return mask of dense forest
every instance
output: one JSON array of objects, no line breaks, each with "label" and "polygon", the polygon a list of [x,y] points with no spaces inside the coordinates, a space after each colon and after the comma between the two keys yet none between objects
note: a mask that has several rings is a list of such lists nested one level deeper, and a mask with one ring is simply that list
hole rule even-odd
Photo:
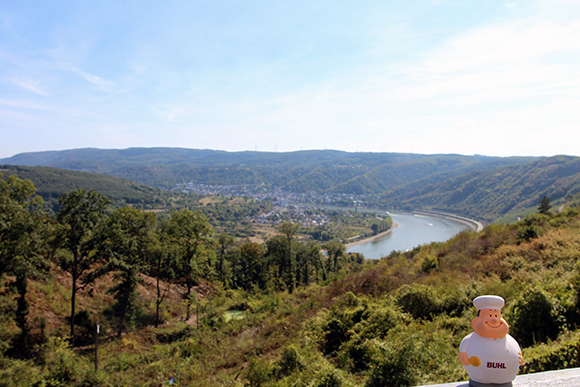
[{"label": "dense forest", "polygon": [[511,225],[489,225],[480,233],[464,231],[448,241],[419,246],[408,252],[394,252],[381,260],[365,261],[363,256],[346,254],[344,245],[334,239],[324,243],[297,237],[301,227],[288,222],[279,223],[276,234],[261,244],[216,231],[210,220],[201,210],[173,209],[162,215],[126,206],[111,206],[111,199],[95,190],[79,188],[61,194],[57,212],[47,214],[32,182],[12,175],[0,180],[0,314],[0,384],[7,386],[27,385],[46,386],[188,385],[313,386],[406,386],[466,379],[457,355],[460,340],[471,331],[472,299],[481,294],[497,294],[507,299],[504,315],[524,352],[523,373],[579,366],[580,334],[576,329],[580,319],[580,212],[576,195],[563,206],[553,207],[547,197],[536,203],[536,212]]}]

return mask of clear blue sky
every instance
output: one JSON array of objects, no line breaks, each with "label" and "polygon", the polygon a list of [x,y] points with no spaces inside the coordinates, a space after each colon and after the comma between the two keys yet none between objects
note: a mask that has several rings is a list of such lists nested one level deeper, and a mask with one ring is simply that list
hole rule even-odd
[{"label": "clear blue sky", "polygon": [[335,149],[353,151],[480,154],[489,155],[580,155],[580,0],[509,1],[482,0],[396,1],[291,0],[281,1],[229,0],[145,1],[20,0],[0,2],[0,158],[23,152],[87,147],[117,148],[161,146],[229,150],[290,151],[304,149]]}]

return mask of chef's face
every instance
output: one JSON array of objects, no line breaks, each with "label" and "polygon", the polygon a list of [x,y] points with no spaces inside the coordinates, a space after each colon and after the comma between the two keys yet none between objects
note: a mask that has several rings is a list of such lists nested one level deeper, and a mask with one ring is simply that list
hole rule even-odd
[{"label": "chef's face", "polygon": [[481,309],[478,316],[472,320],[472,326],[475,332],[482,337],[493,338],[495,339],[505,337],[509,331],[509,327],[506,321],[502,317],[500,309]]}]

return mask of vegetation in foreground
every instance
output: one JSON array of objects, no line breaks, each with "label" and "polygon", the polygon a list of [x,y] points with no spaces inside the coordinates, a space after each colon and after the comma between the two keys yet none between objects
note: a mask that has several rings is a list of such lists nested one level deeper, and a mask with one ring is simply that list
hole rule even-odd
[{"label": "vegetation in foreground", "polygon": [[[469,323],[474,315],[471,299],[480,294],[496,294],[506,298],[505,317],[524,351],[523,373],[579,366],[580,333],[576,328],[580,318],[580,210],[572,207],[554,215],[549,208],[512,225],[489,225],[482,233],[463,232],[446,242],[420,246],[407,253],[395,252],[383,259],[362,264],[341,254],[335,264],[330,251],[325,259],[326,277],[316,277],[316,270],[296,271],[300,248],[292,236],[295,228],[288,224],[274,244],[231,247],[233,257],[267,257],[272,248],[289,258],[295,270],[281,270],[281,264],[262,266],[259,277],[249,271],[238,279],[221,278],[211,262],[220,262],[220,248],[209,245],[209,230],[200,231],[198,248],[213,259],[194,260],[197,278],[189,289],[186,274],[156,282],[156,273],[135,268],[129,263],[143,248],[155,247],[156,234],[168,243],[179,238],[178,230],[166,224],[163,233],[128,232],[134,224],[139,230],[147,229],[149,215],[125,209],[102,218],[105,226],[86,245],[88,258],[103,257],[87,266],[89,285],[78,292],[79,307],[75,347],[70,344],[71,281],[70,266],[55,265],[64,257],[71,263],[75,254],[59,243],[48,249],[37,236],[54,226],[40,218],[26,219],[38,206],[26,181],[11,181],[18,194],[6,193],[6,184],[1,187],[3,228],[9,213],[15,215],[10,220],[22,230],[10,240],[9,228],[2,229],[0,244],[5,285],[0,299],[4,316],[0,324],[1,358],[0,385],[76,386],[161,385],[340,386],[402,386],[462,380],[466,377],[457,357],[459,341],[472,330]],[[92,328],[97,317],[101,326],[98,367],[96,372]],[[165,249],[176,257],[186,253],[179,248],[190,245],[184,240]],[[146,256],[162,259],[161,251],[152,248]],[[256,267],[239,260],[240,268]],[[158,305],[159,288],[165,297]],[[252,281],[263,276],[267,281]]]}]

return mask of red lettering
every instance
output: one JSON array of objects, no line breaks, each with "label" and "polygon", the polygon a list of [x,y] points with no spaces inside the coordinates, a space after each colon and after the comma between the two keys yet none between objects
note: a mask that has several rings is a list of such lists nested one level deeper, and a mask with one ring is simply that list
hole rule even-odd
[{"label": "red lettering", "polygon": [[487,368],[497,368],[506,369],[506,367],[505,363],[501,363],[487,362]]}]

